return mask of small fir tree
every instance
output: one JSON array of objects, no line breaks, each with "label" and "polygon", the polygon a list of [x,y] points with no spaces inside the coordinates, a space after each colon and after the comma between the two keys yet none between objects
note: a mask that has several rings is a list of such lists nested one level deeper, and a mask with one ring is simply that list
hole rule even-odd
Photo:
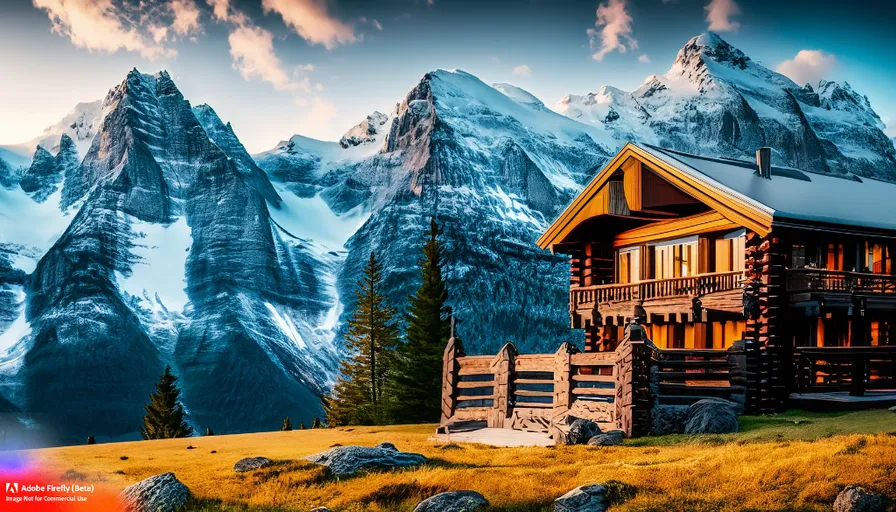
[{"label": "small fir tree", "polygon": [[305,424],[302,422],[300,422],[299,429],[300,430],[305,430],[306,428]]},{"label": "small fir tree", "polygon": [[443,352],[451,334],[450,309],[446,304],[448,296],[447,287],[442,275],[442,253],[438,241],[439,229],[435,219],[431,219],[428,236],[423,249],[423,257],[419,262],[422,283],[416,293],[409,298],[409,309],[407,315],[407,330],[405,342],[399,345],[397,362],[391,383],[395,405],[394,413],[396,421],[402,423],[434,422],[439,420],[440,408]]},{"label": "small fir tree", "polygon": [[207,427],[206,434],[206,436],[213,436],[214,434],[211,428],[209,427]]},{"label": "small fir tree", "polygon": [[281,431],[292,431],[293,429],[291,421],[289,417],[287,416],[284,420],[283,425],[282,423]]},{"label": "small fir tree", "polygon": [[144,424],[141,430],[142,439],[159,439],[178,438],[190,436],[194,431],[184,420],[184,413],[182,405],[179,401],[180,391],[177,386],[177,377],[172,374],[170,366],[166,366],[164,373],[155,387],[157,391],[150,395],[150,403],[144,406],[146,413],[144,417]]},{"label": "small fir tree", "polygon": [[318,429],[323,428],[320,418],[316,417],[313,420],[311,428],[314,429]]},{"label": "small fir tree", "polygon": [[[390,409],[386,399],[386,380],[392,369],[397,338],[397,329],[393,321],[394,311],[387,303],[382,291],[382,268],[376,257],[372,252],[363,277],[358,283],[357,305],[345,335],[345,349],[347,356],[340,364],[340,374],[331,396],[323,401],[329,425],[366,424],[382,424],[390,422]],[[320,420],[314,418],[319,427]]]}]

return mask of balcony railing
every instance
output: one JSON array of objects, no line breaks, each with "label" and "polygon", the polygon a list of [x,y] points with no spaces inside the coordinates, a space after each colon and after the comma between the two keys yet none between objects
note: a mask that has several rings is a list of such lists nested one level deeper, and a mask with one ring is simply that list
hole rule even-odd
[{"label": "balcony railing", "polygon": [[739,289],[743,278],[743,271],[732,271],[666,279],[647,280],[635,283],[600,285],[572,288],[570,292],[571,310],[577,310],[582,305],[592,306],[596,304],[627,301],[645,301],[653,299],[685,296],[690,297],[697,297],[717,292]]},{"label": "balcony railing", "polygon": [[787,272],[787,288],[789,292],[829,292],[851,294],[896,294],[896,275],[863,273],[818,269],[804,268],[802,269],[792,269]]}]

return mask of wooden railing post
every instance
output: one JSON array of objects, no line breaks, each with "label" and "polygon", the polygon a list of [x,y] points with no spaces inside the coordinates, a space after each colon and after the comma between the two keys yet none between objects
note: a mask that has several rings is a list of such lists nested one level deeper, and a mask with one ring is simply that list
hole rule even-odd
[{"label": "wooden railing post", "polygon": [[459,369],[458,358],[463,356],[464,354],[460,341],[451,336],[445,349],[443,357],[443,381],[441,411],[441,424],[445,424],[455,413],[457,402],[457,387],[459,379],[458,371]]},{"label": "wooden railing post", "polygon": [[517,351],[513,343],[508,342],[502,348],[491,365],[492,372],[494,376],[493,401],[493,406],[489,413],[488,422],[488,428],[504,428],[506,420],[510,415],[511,411],[510,398],[512,394],[511,386],[514,370],[514,361]]},{"label": "wooden railing post", "polygon": [[744,390],[744,395],[740,399],[732,393],[731,397],[732,401],[739,401],[742,411],[747,410],[747,403],[750,392],[748,380],[747,361],[747,356],[744,340],[737,340],[727,350],[726,358],[728,363],[728,374],[730,387],[742,387]]},{"label": "wooden railing post", "polygon": [[563,342],[555,355],[554,382],[554,392],[552,417],[555,421],[568,411],[572,404],[573,395],[572,392],[573,387],[572,372],[572,353],[575,346]]},{"label": "wooden railing post", "polygon": [[650,379],[653,353],[652,344],[649,340],[641,341],[631,341],[626,337],[617,349],[617,360],[615,370],[616,387],[615,408],[615,413],[617,425],[629,437],[635,437],[645,435],[650,431],[650,413],[652,405],[652,399],[650,387]]}]

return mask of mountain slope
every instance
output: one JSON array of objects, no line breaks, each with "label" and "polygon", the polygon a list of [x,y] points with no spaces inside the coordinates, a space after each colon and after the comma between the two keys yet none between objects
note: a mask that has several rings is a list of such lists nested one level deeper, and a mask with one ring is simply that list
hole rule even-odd
[{"label": "mountain slope", "polygon": [[532,102],[519,101],[532,95],[504,83],[499,91],[466,72],[440,70],[426,75],[399,105],[378,152],[365,156],[295,138],[255,158],[272,176],[290,176],[321,195],[335,212],[369,211],[368,220],[347,242],[348,256],[339,277],[340,296],[350,312],[355,282],[370,251],[376,251],[386,267],[386,288],[394,304],[402,306],[418,284],[416,266],[429,218],[434,216],[442,226],[447,278],[459,330],[471,352],[492,353],[507,341],[514,340],[523,351],[552,350],[556,343],[573,335],[566,327],[565,285],[568,269],[564,261],[536,248],[533,241],[599,165],[609,156],[610,133],[569,120]]},{"label": "mountain slope", "polygon": [[757,63],[713,33],[707,32],[690,40],[679,52],[667,74],[649,77],[632,93],[606,86],[585,96],[567,95],[556,104],[556,111],[575,119],[611,130],[619,141],[637,140],[698,154],[749,158],[759,146],[773,147],[775,160],[796,167],[822,172],[849,173],[892,180],[896,178],[896,153],[882,131],[884,126],[866,98],[854,92],[848,84],[822,81],[816,91],[810,86],[800,87],[788,78]]}]

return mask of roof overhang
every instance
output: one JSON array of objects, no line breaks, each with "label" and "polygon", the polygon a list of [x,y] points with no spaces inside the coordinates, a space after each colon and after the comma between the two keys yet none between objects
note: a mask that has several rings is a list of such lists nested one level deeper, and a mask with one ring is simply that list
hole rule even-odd
[{"label": "roof overhang", "polygon": [[627,143],[602,169],[549,227],[537,241],[537,245],[543,249],[551,248],[555,245],[562,243],[580,223],[593,216],[594,208],[588,208],[590,204],[601,189],[615,172],[631,157],[647,165],[651,170],[677,188],[705,204],[731,222],[756,232],[764,236],[771,231],[775,211],[750,199],[685,165],[678,166],[657,157],[647,150],[632,143]]}]

